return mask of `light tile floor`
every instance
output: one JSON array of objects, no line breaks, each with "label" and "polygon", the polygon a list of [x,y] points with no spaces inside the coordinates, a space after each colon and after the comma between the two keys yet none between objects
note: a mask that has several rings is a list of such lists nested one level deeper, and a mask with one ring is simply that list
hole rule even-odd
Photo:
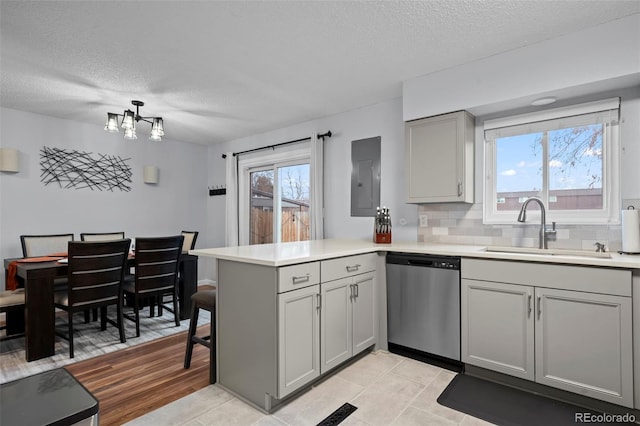
[{"label": "light tile floor", "polygon": [[384,351],[370,353],[316,385],[269,416],[236,398],[216,385],[210,386],[128,423],[127,426],[152,425],[176,425],[195,426],[226,425],[292,426],[315,425],[347,401],[358,408],[341,425],[350,426],[423,425],[486,425],[491,424],[440,405],[435,401],[456,374],[450,371]]}]

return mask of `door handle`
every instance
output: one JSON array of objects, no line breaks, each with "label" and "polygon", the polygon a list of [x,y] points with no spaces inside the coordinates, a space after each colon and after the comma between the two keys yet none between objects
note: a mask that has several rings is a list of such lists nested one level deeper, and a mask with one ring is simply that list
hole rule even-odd
[{"label": "door handle", "polygon": [[462,194],[462,182],[460,181],[458,181],[458,196],[461,196]]},{"label": "door handle", "polygon": [[357,298],[359,295],[359,288],[357,282],[355,285],[354,283],[355,293],[354,298]]},{"label": "door handle", "polygon": [[350,289],[350,299],[353,299],[354,297],[354,284],[351,284],[349,285]]},{"label": "door handle", "polygon": [[531,316],[532,308],[531,304],[532,300],[532,295],[530,294],[528,294],[528,317],[530,317]]},{"label": "door handle", "polygon": [[541,316],[542,311],[541,306],[541,296],[539,296],[537,297],[538,307],[538,318],[542,317]]},{"label": "door handle", "polygon": [[319,292],[316,296],[317,296],[317,310],[319,311],[321,310],[322,302],[322,296]]}]

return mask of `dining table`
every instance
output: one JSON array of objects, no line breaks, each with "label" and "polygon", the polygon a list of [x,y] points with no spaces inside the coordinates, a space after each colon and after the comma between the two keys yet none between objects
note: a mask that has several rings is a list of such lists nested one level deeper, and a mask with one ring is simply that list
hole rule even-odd
[{"label": "dining table", "polygon": [[[14,261],[18,261],[16,265],[16,276],[22,279],[24,284],[25,298],[24,324],[26,360],[29,362],[54,355],[55,351],[55,320],[54,297],[54,279],[66,277],[68,272],[68,264],[57,260],[37,262],[20,262],[21,258],[4,259],[5,277],[8,276],[9,265]],[[197,291],[197,270],[198,256],[193,255],[183,252],[180,257],[179,264],[178,295],[180,320],[189,319],[192,307],[191,296]],[[128,260],[128,267],[135,267],[135,258],[130,256]]]}]

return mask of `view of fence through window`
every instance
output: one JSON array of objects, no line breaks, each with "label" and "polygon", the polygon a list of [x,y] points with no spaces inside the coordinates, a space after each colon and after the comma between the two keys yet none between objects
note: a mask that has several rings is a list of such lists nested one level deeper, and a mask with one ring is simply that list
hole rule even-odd
[{"label": "view of fence through window", "polygon": [[519,210],[523,201],[532,196],[543,197],[544,173],[546,173],[548,199],[544,200],[549,210],[603,209],[603,124],[590,125],[505,137],[496,139],[496,210]]},{"label": "view of fence through window", "polygon": [[[310,168],[309,164],[275,167],[271,169],[251,171],[250,176],[251,191],[250,210],[250,244],[262,244],[276,242],[304,241],[310,239],[310,218],[309,214],[310,192]],[[278,233],[274,239],[274,232]]]}]

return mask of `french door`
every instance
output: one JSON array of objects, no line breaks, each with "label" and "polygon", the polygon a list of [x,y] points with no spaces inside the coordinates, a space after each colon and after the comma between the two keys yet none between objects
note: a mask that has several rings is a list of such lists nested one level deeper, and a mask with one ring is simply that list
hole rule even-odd
[{"label": "french door", "polygon": [[293,159],[280,155],[280,161],[274,161],[269,164],[260,163],[258,158],[239,167],[240,199],[239,205],[240,223],[240,244],[261,244],[310,240],[310,193],[311,189],[310,178],[310,165],[308,157]]}]

